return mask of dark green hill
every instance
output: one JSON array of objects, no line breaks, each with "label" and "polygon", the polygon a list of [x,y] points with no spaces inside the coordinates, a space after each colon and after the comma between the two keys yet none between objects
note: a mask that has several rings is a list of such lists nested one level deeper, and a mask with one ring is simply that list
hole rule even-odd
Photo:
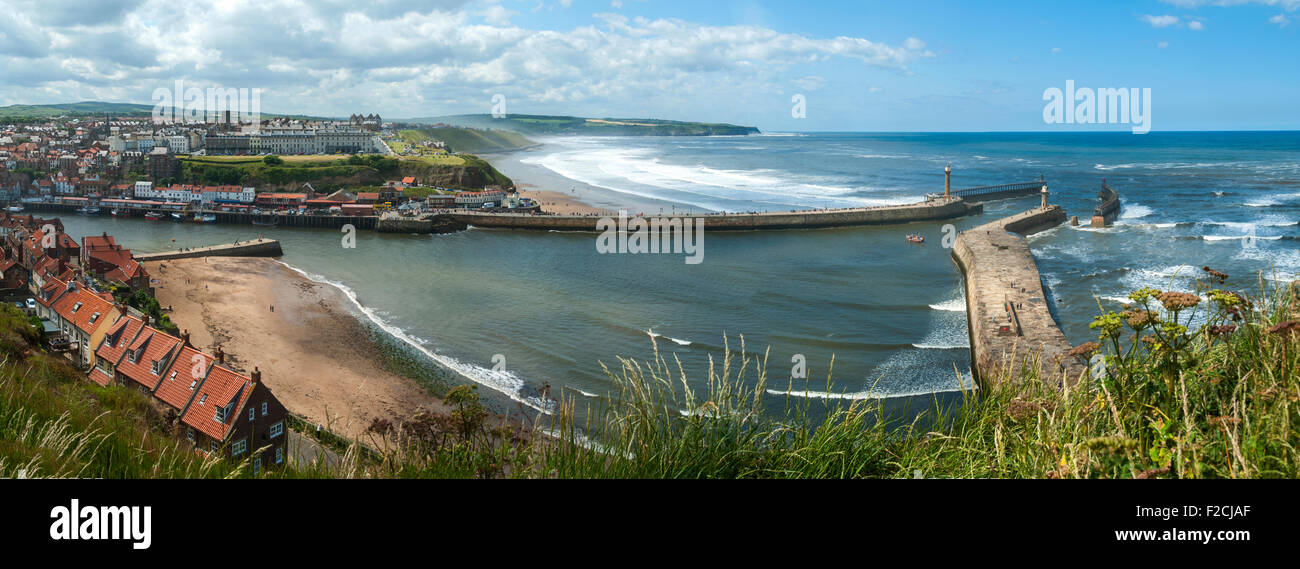
[{"label": "dark green hill", "polygon": [[729,136],[761,134],[758,128],[726,124],[676,121],[655,119],[588,118],[565,116],[527,115],[508,115],[502,118],[495,118],[486,114],[472,114],[416,119],[410,119],[411,123],[442,124],[482,129],[495,129],[508,130],[527,135],[636,136]]}]

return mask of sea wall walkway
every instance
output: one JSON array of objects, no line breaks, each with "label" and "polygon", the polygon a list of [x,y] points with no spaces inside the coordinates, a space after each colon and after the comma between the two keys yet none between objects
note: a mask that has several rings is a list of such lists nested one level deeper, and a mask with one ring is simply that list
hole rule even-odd
[{"label": "sea wall walkway", "polygon": [[238,257],[278,257],[283,255],[280,243],[276,240],[260,238],[250,241],[173,251],[147,254],[134,254],[135,260],[141,262],[217,256]]},{"label": "sea wall walkway", "polygon": [[977,381],[986,386],[1001,381],[1019,381],[1027,377],[1036,377],[1057,388],[1077,381],[1086,370],[1075,358],[1068,355],[1072,347],[1053,319],[1036,264],[1024,237],[1065,222],[1066,212],[1057,205],[1032,210],[970,229],[959,234],[954,244],[952,256],[964,278],[973,372]]},{"label": "sea wall walkway", "polygon": [[[672,218],[689,222],[703,218],[706,231],[731,231],[820,228],[895,224],[956,218],[982,211],[982,206],[957,198],[940,198],[907,205],[785,212],[736,213],[718,214],[675,214]],[[482,228],[588,232],[596,232],[601,215],[542,215],[469,212],[455,212],[428,216],[419,220],[433,226],[442,218]],[[409,221],[400,223],[401,227],[389,227],[389,219],[380,219],[378,231],[414,232]]]}]

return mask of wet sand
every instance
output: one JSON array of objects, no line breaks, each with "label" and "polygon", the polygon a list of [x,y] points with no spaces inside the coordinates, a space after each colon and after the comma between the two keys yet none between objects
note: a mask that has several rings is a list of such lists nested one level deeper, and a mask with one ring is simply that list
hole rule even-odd
[{"label": "wet sand", "polygon": [[265,382],[288,409],[349,437],[365,439],[365,431],[375,417],[398,421],[423,408],[442,412],[446,408],[413,380],[385,371],[376,359],[377,349],[359,320],[349,311],[347,298],[336,288],[310,280],[271,259],[210,257],[145,263],[152,276],[160,281],[155,293],[162,307],[171,306],[170,319],[183,330],[189,329],[194,346],[211,354],[219,344],[226,353],[229,365],[246,373],[259,366]]}]

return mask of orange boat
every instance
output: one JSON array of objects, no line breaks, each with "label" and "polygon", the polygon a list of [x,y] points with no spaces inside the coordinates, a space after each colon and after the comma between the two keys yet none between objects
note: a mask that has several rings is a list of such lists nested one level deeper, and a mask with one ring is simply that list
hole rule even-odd
[{"label": "orange boat", "polygon": [[906,238],[908,242],[922,244],[925,242],[925,237],[921,235],[917,235],[913,234],[914,235],[908,235]]}]

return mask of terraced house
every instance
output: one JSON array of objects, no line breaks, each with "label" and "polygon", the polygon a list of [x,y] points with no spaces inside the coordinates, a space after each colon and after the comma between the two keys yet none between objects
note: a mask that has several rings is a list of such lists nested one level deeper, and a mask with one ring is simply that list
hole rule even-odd
[{"label": "terraced house", "polygon": [[214,357],[192,346],[187,331],[177,338],[148,325],[147,316],[138,318],[128,314],[122,316],[106,329],[95,351],[95,362],[88,379],[102,386],[113,384],[137,389],[153,397],[156,405],[173,418],[173,432],[194,444],[195,451],[206,454],[219,453],[233,460],[250,458],[254,474],[284,463],[286,452],[288,411],[261,380],[261,372],[256,367],[248,376],[227,365],[219,347]]},{"label": "terraced house", "polygon": [[49,285],[62,286],[65,292],[47,306],[57,318],[59,327],[68,337],[75,350],[72,351],[74,362],[81,366],[91,366],[94,362],[93,346],[97,346],[110,326],[121,315],[121,311],[110,301],[95,293],[80,287],[74,279],[65,284],[55,278]]}]

